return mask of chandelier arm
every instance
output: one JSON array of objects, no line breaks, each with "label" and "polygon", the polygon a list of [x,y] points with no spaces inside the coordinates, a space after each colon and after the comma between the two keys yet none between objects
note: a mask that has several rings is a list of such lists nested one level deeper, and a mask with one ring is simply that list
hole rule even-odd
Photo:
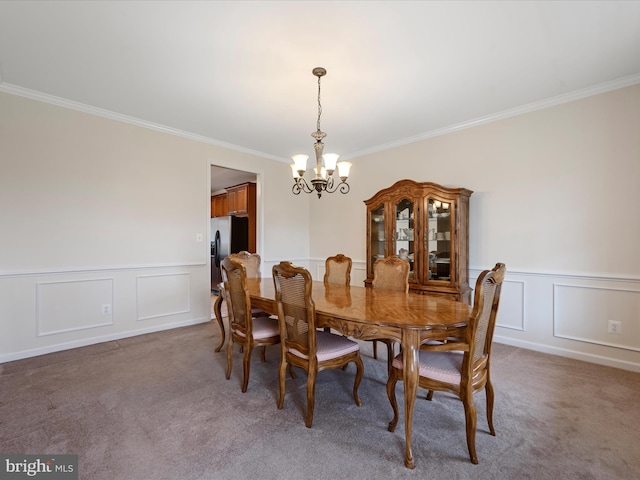
[{"label": "chandelier arm", "polygon": [[325,188],[323,189],[328,193],[332,193],[336,191],[337,186],[336,185],[334,189],[334,178],[333,176],[329,176],[327,179],[327,183]]},{"label": "chandelier arm", "polygon": [[346,194],[350,191],[350,187],[348,183],[345,182],[347,181],[341,181],[341,182],[339,185],[339,189],[340,193],[345,194]]},{"label": "chandelier arm", "polygon": [[333,193],[337,191],[343,194],[349,193],[350,189],[349,184],[342,180],[336,184],[333,177],[329,177],[326,187],[324,190],[328,193]]},{"label": "chandelier arm", "polygon": [[300,177],[300,178],[296,179],[294,185],[292,186],[292,190],[293,194],[298,195],[302,192],[307,193],[311,193],[315,191],[306,181],[304,178]]}]

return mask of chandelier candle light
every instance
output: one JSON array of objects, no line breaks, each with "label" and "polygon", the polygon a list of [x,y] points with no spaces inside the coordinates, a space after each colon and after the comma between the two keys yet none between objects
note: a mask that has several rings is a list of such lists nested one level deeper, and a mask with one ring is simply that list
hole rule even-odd
[{"label": "chandelier candle light", "polygon": [[[348,193],[350,189],[349,185],[346,181],[349,175],[349,171],[351,166],[351,162],[337,162],[339,155],[334,153],[323,154],[324,145],[322,140],[327,134],[321,131],[320,125],[320,121],[322,109],[321,102],[320,89],[321,77],[326,75],[326,69],[321,67],[317,67],[312,70],[313,75],[318,77],[318,107],[317,130],[310,135],[317,141],[314,145],[316,160],[316,166],[314,169],[315,176],[310,180],[311,186],[304,178],[308,156],[309,155],[301,154],[292,155],[293,162],[291,165],[294,182],[292,192],[297,195],[304,191],[306,193],[316,192],[319,199],[323,191],[329,193],[333,193],[338,190],[344,194]],[[334,183],[336,167],[338,172],[337,175],[340,179],[340,183]]]}]

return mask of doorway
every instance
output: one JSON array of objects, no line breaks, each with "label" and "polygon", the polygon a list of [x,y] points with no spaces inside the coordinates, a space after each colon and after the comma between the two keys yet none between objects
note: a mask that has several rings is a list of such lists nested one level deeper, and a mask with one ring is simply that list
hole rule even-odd
[{"label": "doorway", "polygon": [[[227,188],[249,182],[253,183],[257,183],[257,173],[239,170],[213,165],[210,166],[210,196],[212,197],[227,194]],[[209,238],[211,250],[210,263],[210,274],[211,292],[217,294],[218,292],[218,283],[221,281],[219,268],[220,256],[220,249],[218,239],[219,226],[223,217],[210,218]],[[258,205],[259,199],[257,195],[255,199],[256,203],[254,211],[254,226],[257,221],[257,212],[261,210]],[[226,213],[222,214],[218,211],[217,215],[227,217]],[[215,216],[212,209],[211,217]],[[257,236],[257,230],[252,233]]]}]

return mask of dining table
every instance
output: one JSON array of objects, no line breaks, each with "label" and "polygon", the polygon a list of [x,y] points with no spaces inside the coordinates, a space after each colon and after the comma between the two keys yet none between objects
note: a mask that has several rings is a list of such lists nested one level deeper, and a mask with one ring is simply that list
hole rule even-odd
[{"label": "dining table", "polygon": [[[415,465],[412,449],[412,430],[414,406],[418,390],[419,370],[418,354],[421,343],[431,340],[445,340],[452,337],[464,337],[471,310],[470,305],[453,300],[449,296],[394,291],[336,284],[326,284],[321,281],[314,281],[312,287],[312,299],[314,303],[317,327],[333,329],[346,336],[362,340],[391,339],[401,344],[403,365],[405,437],[405,467],[413,469]],[[276,316],[275,288],[273,278],[263,278],[245,279],[253,307]],[[217,351],[221,348],[224,341],[224,329],[220,309],[221,295],[213,308],[222,331],[223,339]]]}]

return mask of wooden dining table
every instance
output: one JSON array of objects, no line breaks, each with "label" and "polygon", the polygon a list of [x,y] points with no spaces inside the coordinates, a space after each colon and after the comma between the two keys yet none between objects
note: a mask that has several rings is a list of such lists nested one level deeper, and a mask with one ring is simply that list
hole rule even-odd
[{"label": "wooden dining table", "polygon": [[[414,407],[418,386],[418,353],[421,343],[427,340],[441,340],[451,337],[463,337],[472,308],[464,303],[451,300],[443,296],[398,292],[354,286],[347,286],[314,281],[312,293],[316,314],[317,327],[329,327],[347,336],[361,340],[390,339],[400,343],[403,353],[404,410],[405,414],[405,467],[415,468],[412,450],[412,428]],[[251,299],[252,305],[270,314],[276,314],[274,279],[270,278],[247,279],[247,286]],[[219,301],[215,313],[224,335],[224,327],[220,314]]]}]

